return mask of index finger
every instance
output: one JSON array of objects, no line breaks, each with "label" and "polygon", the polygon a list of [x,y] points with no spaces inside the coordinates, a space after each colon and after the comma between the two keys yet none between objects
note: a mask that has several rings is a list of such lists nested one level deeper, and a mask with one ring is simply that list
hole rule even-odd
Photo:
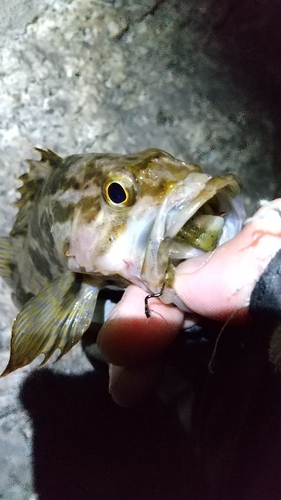
[{"label": "index finger", "polygon": [[177,335],[183,323],[184,313],[174,306],[164,304],[158,299],[154,298],[150,299],[149,304],[151,315],[148,319],[144,311],[144,299],[148,294],[134,285],[130,285],[126,290],[121,300],[114,308],[111,312],[108,319],[102,327],[99,333],[97,341],[99,347],[104,357],[111,363],[121,366],[132,366],[146,363],[160,356],[173,341]]}]

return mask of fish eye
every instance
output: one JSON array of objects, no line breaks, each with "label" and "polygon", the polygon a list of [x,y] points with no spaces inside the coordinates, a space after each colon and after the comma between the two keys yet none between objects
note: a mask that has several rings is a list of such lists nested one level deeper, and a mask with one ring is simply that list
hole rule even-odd
[{"label": "fish eye", "polygon": [[129,207],[133,205],[135,201],[136,195],[134,187],[133,180],[123,175],[118,175],[117,173],[114,175],[109,175],[103,186],[103,196],[107,204],[113,208],[118,209]]},{"label": "fish eye", "polygon": [[122,185],[117,182],[111,182],[107,187],[107,195],[111,202],[118,204],[126,202],[127,198],[128,198],[128,194]]}]

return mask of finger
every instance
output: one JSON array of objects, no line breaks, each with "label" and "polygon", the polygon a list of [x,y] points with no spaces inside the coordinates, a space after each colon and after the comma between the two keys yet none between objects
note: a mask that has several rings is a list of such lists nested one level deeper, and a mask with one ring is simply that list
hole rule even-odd
[{"label": "finger", "polygon": [[111,364],[109,368],[109,376],[110,380],[109,385],[109,391],[114,401],[119,405],[127,407],[140,404],[156,391],[163,375],[163,363],[160,361],[156,361],[136,368],[132,367],[126,367],[116,366]]},{"label": "finger", "polygon": [[99,333],[97,342],[103,356],[111,363],[121,366],[132,366],[146,363],[150,360],[154,359],[161,355],[174,340],[183,322],[184,316],[183,312],[172,305],[165,305],[158,299],[154,298],[149,300],[149,304],[151,315],[148,319],[144,312],[144,299],[148,294],[134,285],[130,285],[126,290],[121,301],[114,308]]},{"label": "finger", "polygon": [[257,213],[236,237],[215,250],[214,252],[186,261],[177,267],[174,288],[176,292],[189,309],[199,314],[213,319],[226,320],[236,311],[238,311],[236,319],[247,316],[251,293],[258,279],[272,258],[281,247],[281,219],[277,209],[281,209],[281,199],[270,202],[270,207],[261,208]]}]

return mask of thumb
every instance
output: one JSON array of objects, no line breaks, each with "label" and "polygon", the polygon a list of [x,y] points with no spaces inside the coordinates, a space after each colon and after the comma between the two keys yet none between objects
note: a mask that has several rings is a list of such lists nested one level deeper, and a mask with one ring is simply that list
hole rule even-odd
[{"label": "thumb", "polygon": [[236,319],[245,318],[247,314],[251,293],[258,279],[276,253],[281,247],[281,218],[279,212],[281,208],[281,199],[278,199],[261,208],[237,236],[214,251],[186,261],[180,264],[177,268],[175,274],[174,290],[187,307],[192,311],[203,316],[218,320],[225,320],[238,310]]}]

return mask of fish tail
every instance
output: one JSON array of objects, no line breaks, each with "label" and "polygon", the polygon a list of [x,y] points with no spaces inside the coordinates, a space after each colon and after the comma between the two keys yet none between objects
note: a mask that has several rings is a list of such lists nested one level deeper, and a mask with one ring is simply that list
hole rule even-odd
[{"label": "fish tail", "polygon": [[11,237],[0,237],[0,276],[11,286],[12,286],[14,274],[16,266],[16,263],[12,241]]}]

